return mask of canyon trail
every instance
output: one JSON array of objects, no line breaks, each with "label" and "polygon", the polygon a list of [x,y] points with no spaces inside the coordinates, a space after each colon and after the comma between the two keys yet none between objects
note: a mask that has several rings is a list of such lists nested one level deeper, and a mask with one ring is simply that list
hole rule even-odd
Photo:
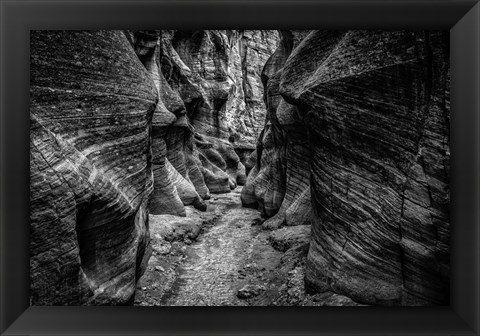
[{"label": "canyon trail", "polygon": [[[215,195],[209,202],[209,212],[203,213],[191,209],[186,217],[180,218],[194,226],[197,223],[206,225],[195,242],[188,246],[175,241],[168,256],[170,264],[156,258],[156,254],[166,252],[161,250],[162,243],[159,239],[158,230],[155,223],[151,225],[154,252],[146,272],[140,281],[136,303],[141,305],[145,303],[159,305],[247,305],[247,301],[237,297],[238,291],[250,283],[244,292],[244,296],[260,294],[265,297],[276,288],[268,289],[268,280],[263,274],[272,274],[279,264],[282,253],[270,246],[267,241],[267,234],[259,225],[262,220],[258,210],[241,207],[240,198],[241,186],[229,193]],[[192,217],[197,217],[196,221],[192,222]],[[249,287],[253,293],[247,293]]]},{"label": "canyon trail", "polygon": [[[229,198],[236,203],[227,205],[221,216],[216,222],[198,241],[187,248],[187,259],[185,264],[180,267],[180,274],[172,292],[164,302],[168,305],[195,305],[200,304],[211,305],[242,304],[236,295],[240,281],[239,274],[246,261],[252,254],[254,244],[259,243],[258,238],[259,228],[253,226],[259,219],[259,214],[257,210],[241,208],[239,202],[239,194],[235,192],[235,198]],[[271,251],[272,261],[271,268],[279,262],[279,252]]]},{"label": "canyon trail", "polygon": [[138,283],[135,298],[135,305],[146,306],[211,306],[232,305],[237,306],[260,305],[357,305],[353,301],[343,296],[330,293],[311,295],[306,294],[304,286],[304,262],[308,248],[309,226],[299,226],[270,231],[262,229],[261,224],[263,220],[258,210],[242,207],[240,199],[242,187],[238,187],[230,193],[217,194],[208,201],[208,212],[202,212],[187,206],[187,217],[169,216],[150,216],[151,243],[153,251],[145,273]]}]

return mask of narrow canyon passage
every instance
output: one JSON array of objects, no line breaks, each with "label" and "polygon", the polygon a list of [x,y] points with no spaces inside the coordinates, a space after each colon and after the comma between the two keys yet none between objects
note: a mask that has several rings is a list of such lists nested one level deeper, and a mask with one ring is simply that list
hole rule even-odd
[{"label": "narrow canyon passage", "polygon": [[59,31],[37,30],[30,34],[30,257],[31,305],[339,305],[355,304],[419,306],[450,305],[450,80],[448,31],[288,30],[157,30]]}]

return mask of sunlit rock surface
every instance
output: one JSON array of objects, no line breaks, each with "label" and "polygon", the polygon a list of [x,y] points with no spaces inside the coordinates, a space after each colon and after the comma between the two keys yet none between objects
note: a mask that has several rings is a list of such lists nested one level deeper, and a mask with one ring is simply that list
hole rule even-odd
[{"label": "sunlit rock surface", "polygon": [[152,117],[157,103],[157,92],[148,72],[139,60],[122,32],[115,31],[95,32],[69,31],[31,31],[31,109],[31,134],[30,249],[31,301],[32,305],[124,304],[130,301],[135,289],[135,282],[141,275],[149,255],[149,237],[147,203],[153,188],[151,169],[150,136]]},{"label": "sunlit rock surface", "polygon": [[[415,32],[319,31],[308,34],[300,43],[287,43],[293,34],[283,32],[281,45],[267,63],[264,72],[268,114],[266,126],[257,145],[257,162],[250,172],[242,196],[243,205],[258,206],[269,219],[263,226],[272,228],[297,222],[308,222],[308,218],[295,219],[311,207],[312,234],[306,272],[307,285],[314,291],[332,291],[349,297],[360,303],[391,305],[445,305],[449,303],[449,124],[450,118],[449,95],[449,51],[448,32]],[[301,122],[305,132],[296,134],[289,126]],[[308,162],[309,170],[299,170],[299,164]],[[290,143],[297,147],[295,151],[289,150]],[[300,195],[289,198],[288,193]]]}]

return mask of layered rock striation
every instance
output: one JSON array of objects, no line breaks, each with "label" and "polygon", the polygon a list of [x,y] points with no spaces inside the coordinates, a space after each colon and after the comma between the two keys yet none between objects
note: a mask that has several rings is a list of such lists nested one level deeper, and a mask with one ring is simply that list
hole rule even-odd
[{"label": "layered rock striation", "polygon": [[160,99],[153,117],[153,136],[152,143],[155,184],[150,210],[155,215],[166,214],[186,215],[183,205],[193,204],[197,209],[206,209],[203,199],[208,199],[211,193],[221,193],[228,192],[246,181],[246,169],[237,153],[247,154],[253,150],[252,146],[265,117],[260,77],[260,71],[265,61],[274,50],[277,40],[275,31],[127,31],[126,35],[144,65],[149,71],[156,85]]},{"label": "layered rock striation", "polygon": [[310,234],[305,279],[308,290],[343,295],[361,303],[388,305],[444,305],[449,303],[449,168],[449,33],[436,31],[179,31],[31,31],[31,260],[31,302],[35,305],[120,305],[132,302],[136,282],[142,274],[150,255],[148,219],[160,215],[186,216],[185,204],[204,211],[211,193],[225,193],[243,184],[242,205],[257,208],[268,218],[262,225],[266,228],[312,224],[271,232],[273,242],[292,232],[299,232],[303,242]]},{"label": "layered rock striation", "polygon": [[[361,303],[389,305],[444,305],[449,303],[449,157],[449,45],[448,32],[432,31],[402,31],[390,32],[368,31],[312,31],[291,49],[286,42],[296,33],[283,32],[281,46],[269,60],[264,70],[264,83],[267,97],[268,121],[257,147],[257,162],[249,174],[242,198],[244,205],[257,206],[270,218],[264,225],[276,227],[290,223],[288,217],[304,222],[302,216],[307,210],[297,210],[294,205],[303,198],[302,206],[311,206],[312,235],[307,263],[306,281],[311,290],[324,292],[331,291],[348,296]],[[307,132],[295,134],[286,120],[297,120]],[[308,162],[308,172],[297,171],[299,164]],[[294,202],[287,196],[289,191],[299,190]],[[289,152],[292,143],[307,145]]]},{"label": "layered rock striation", "polygon": [[281,41],[279,47],[266,63],[262,72],[262,78],[265,89],[265,98],[267,110],[266,124],[258,140],[257,147],[254,155],[256,163],[248,175],[248,181],[242,193],[242,202],[245,207],[258,207],[266,217],[271,217],[263,225],[268,228],[277,228],[283,225],[304,225],[310,223],[310,191],[309,176],[310,148],[307,135],[307,128],[303,121],[303,117],[299,112],[298,107],[287,102],[280,94],[280,76],[290,53],[296,48],[308,31],[281,31]]},{"label": "layered rock striation", "polygon": [[184,205],[191,205],[200,210],[207,210],[205,200],[213,193],[227,192],[246,181],[245,167],[236,152],[237,148],[244,154],[254,149],[247,145],[257,135],[265,116],[261,94],[260,71],[263,63],[274,50],[276,31],[201,31],[193,32],[171,31],[31,31],[31,301],[33,305],[120,305],[132,302],[136,282],[143,272],[150,255],[148,215],[186,215]]},{"label": "layered rock striation", "polygon": [[30,245],[31,301],[32,305],[124,304],[130,301],[135,289],[135,283],[142,273],[149,256],[148,201],[153,188],[150,144],[151,122],[158,98],[148,73],[121,32],[111,31],[94,32],[72,31],[31,31],[31,138]]}]

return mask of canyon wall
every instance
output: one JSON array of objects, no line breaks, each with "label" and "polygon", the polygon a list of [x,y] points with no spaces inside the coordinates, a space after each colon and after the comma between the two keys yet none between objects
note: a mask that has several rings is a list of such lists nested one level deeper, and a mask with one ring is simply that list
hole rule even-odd
[{"label": "canyon wall", "polygon": [[260,74],[264,63],[277,47],[278,35],[276,31],[66,31],[31,31],[31,224],[31,301],[32,305],[123,304],[131,303],[136,282],[143,272],[150,255],[148,215],[171,214],[185,216],[185,205],[192,205],[201,210],[207,210],[206,200],[213,193],[227,192],[246,181],[245,161],[254,148],[255,137],[264,125],[265,115]]},{"label": "canyon wall", "polygon": [[281,70],[284,66],[290,54],[308,33],[308,31],[281,31],[282,38],[279,47],[266,63],[262,73],[262,78],[265,89],[265,96],[267,111],[267,119],[266,124],[259,138],[255,153],[256,157],[256,163],[249,174],[247,183],[242,193],[242,202],[245,207],[258,207],[266,217],[271,217],[262,226],[272,229],[285,225],[301,225],[310,223],[310,196],[309,173],[310,151],[307,134],[307,127],[303,122],[297,106],[289,104],[281,95],[279,91]]},{"label": "canyon wall", "polygon": [[391,305],[449,305],[449,157],[449,32],[427,31],[406,32],[342,31],[313,31],[306,36],[293,32],[282,32],[282,43],[267,63],[263,74],[268,113],[266,126],[257,145],[256,165],[249,174],[242,196],[243,205],[257,207],[269,218],[263,225],[268,228],[312,222],[312,232],[305,280],[312,291],[331,291],[348,296],[361,303]]},{"label": "canyon wall", "polygon": [[136,279],[140,276],[149,257],[148,200],[153,188],[150,144],[151,122],[158,98],[153,82],[126,39],[122,32],[31,31],[31,104],[30,108],[31,128],[30,156],[31,202],[30,245],[31,301],[32,305],[126,304],[134,292]]},{"label": "canyon wall", "polygon": [[152,214],[168,214],[185,215],[184,205],[192,204],[199,209],[205,209],[204,199],[208,199],[211,193],[227,192],[246,181],[246,170],[243,163],[254,149],[255,140],[264,123],[265,115],[260,74],[264,63],[273,52],[278,42],[277,31],[129,31],[126,35],[155,82],[160,96],[160,102],[154,115],[152,144],[155,184],[150,210]]},{"label": "canyon wall", "polygon": [[212,193],[223,193],[243,184],[242,205],[258,208],[267,219],[262,225],[269,230],[292,225],[312,225],[305,280],[310,291],[329,291],[348,296],[360,303],[390,305],[449,304],[449,117],[449,32],[307,31],[169,31],[31,31],[31,149],[30,237],[31,303],[35,305],[118,305],[131,303],[136,284],[150,256],[149,215],[186,215],[185,204],[206,211],[206,201]]}]

